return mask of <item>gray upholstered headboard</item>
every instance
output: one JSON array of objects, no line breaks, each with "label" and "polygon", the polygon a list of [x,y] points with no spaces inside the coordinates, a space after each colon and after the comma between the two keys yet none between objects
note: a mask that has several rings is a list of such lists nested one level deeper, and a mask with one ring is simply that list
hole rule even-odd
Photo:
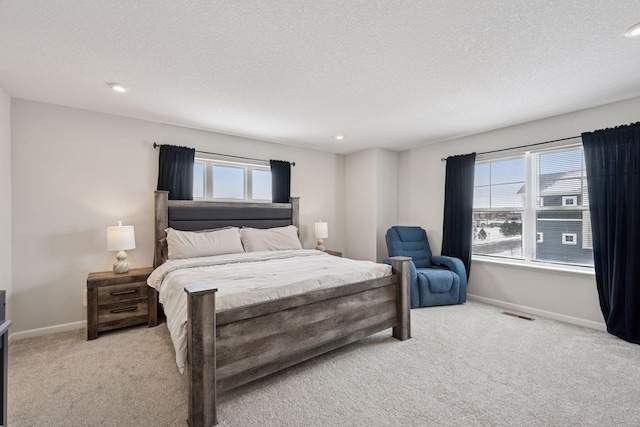
[{"label": "gray upholstered headboard", "polygon": [[169,227],[179,230],[190,231],[224,227],[229,226],[263,228],[268,228],[289,225],[294,225],[299,228],[299,198],[291,198],[289,203],[263,203],[198,201],[181,201],[168,200],[168,191],[155,191],[155,240],[154,267],[159,266],[161,257],[160,253],[161,247],[160,240],[166,237],[165,229]]}]

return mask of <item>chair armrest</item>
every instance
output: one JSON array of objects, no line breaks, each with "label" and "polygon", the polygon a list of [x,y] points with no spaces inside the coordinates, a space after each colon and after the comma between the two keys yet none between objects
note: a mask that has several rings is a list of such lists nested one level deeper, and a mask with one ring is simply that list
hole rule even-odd
[{"label": "chair armrest", "polygon": [[454,257],[444,256],[432,256],[431,260],[433,264],[445,267],[455,273],[460,277],[461,284],[466,290],[467,281],[466,270],[464,265],[460,259]]}]

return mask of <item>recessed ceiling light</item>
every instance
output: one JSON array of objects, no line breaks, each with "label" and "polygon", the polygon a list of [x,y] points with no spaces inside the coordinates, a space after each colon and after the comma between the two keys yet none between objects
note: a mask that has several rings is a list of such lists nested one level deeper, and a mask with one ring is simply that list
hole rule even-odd
[{"label": "recessed ceiling light", "polygon": [[635,37],[640,36],[640,22],[628,28],[624,35],[627,37]]},{"label": "recessed ceiling light", "polygon": [[336,134],[335,139],[340,140],[344,139],[344,135],[337,135]]},{"label": "recessed ceiling light", "polygon": [[128,91],[128,89],[120,84],[114,83],[110,83],[109,85],[114,91],[118,92],[123,93]]}]

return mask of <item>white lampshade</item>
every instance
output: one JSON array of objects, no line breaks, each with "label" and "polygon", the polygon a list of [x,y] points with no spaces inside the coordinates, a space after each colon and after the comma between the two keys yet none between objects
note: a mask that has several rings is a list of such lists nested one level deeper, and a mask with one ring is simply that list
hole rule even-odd
[{"label": "white lampshade", "polygon": [[314,237],[318,239],[321,239],[328,238],[328,223],[326,222],[319,221],[314,223],[313,227],[314,233]]},{"label": "white lampshade", "polygon": [[133,249],[136,247],[135,242],[134,226],[123,226],[121,221],[118,221],[118,226],[112,226],[107,228],[107,245],[109,251],[116,251]]}]

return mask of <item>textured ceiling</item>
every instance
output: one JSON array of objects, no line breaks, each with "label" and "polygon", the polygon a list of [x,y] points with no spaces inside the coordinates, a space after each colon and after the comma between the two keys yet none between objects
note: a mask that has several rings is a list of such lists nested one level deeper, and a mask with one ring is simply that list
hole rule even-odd
[{"label": "textured ceiling", "polygon": [[[313,1],[206,1],[0,0],[0,85],[11,97],[34,100],[342,153],[373,147],[400,150],[640,96],[640,38],[624,38],[623,31],[640,20],[639,0],[514,0],[504,1],[446,0],[424,1],[321,0]],[[106,83],[119,82],[131,90],[125,94],[114,93]],[[339,133],[347,136],[340,142],[333,137]]]}]

